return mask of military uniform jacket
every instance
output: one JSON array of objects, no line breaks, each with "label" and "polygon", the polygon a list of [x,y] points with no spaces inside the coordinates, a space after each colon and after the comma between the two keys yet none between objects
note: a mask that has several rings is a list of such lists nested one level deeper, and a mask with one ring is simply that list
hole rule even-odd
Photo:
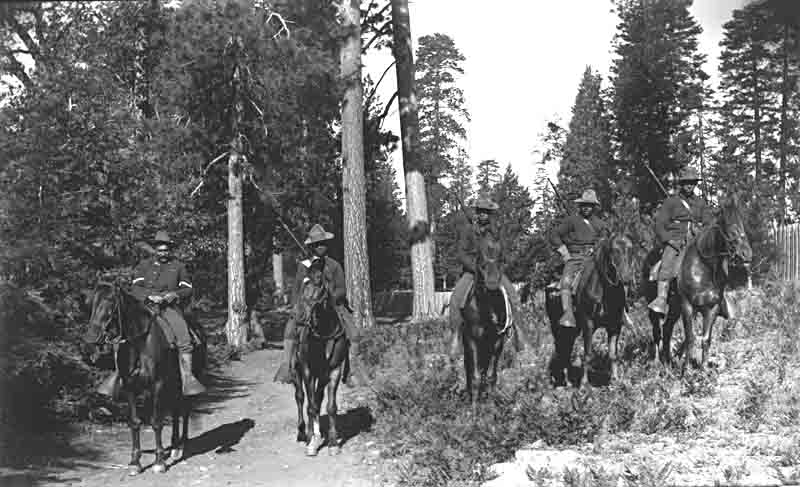
[{"label": "military uniform jacket", "polygon": [[667,198],[662,204],[655,217],[655,232],[657,240],[661,245],[670,241],[683,242],[688,238],[691,226],[706,224],[712,219],[705,204],[700,200],[693,198],[687,201],[679,196],[674,195]]},{"label": "military uniform jacket", "polygon": [[140,262],[134,270],[132,294],[141,301],[146,300],[149,295],[166,293],[171,291],[176,293],[182,299],[190,297],[193,291],[190,277],[184,265],[180,261],[173,259],[166,263],[161,263],[156,257]]},{"label": "military uniform jacket", "polygon": [[608,234],[608,229],[606,225],[601,219],[596,216],[592,215],[588,220],[579,215],[569,215],[555,228],[551,235],[550,242],[556,249],[564,245],[571,254],[583,254],[589,252],[594,246],[598,240]]},{"label": "military uniform jacket", "polygon": [[499,240],[495,238],[495,233],[491,225],[487,225],[483,228],[477,224],[468,224],[462,226],[460,230],[457,251],[457,257],[462,266],[462,272],[476,273],[476,265],[479,248],[480,239],[487,236],[493,238],[497,243],[502,244]]},{"label": "military uniform jacket", "polygon": [[[344,304],[346,301],[346,288],[344,271],[341,265],[332,258],[325,256],[325,263],[323,273],[323,278],[328,288],[329,293],[333,297],[335,304]],[[307,276],[308,269],[313,261],[309,259],[301,262],[298,266],[295,282],[294,297],[294,304],[297,305],[302,289],[303,284]]]}]

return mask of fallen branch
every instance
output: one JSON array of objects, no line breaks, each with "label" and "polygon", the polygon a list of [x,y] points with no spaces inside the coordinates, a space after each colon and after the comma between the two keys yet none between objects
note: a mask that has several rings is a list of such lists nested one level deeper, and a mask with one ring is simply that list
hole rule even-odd
[{"label": "fallen branch", "polygon": [[194,197],[197,192],[201,189],[204,184],[205,177],[212,166],[217,162],[226,156],[230,152],[225,151],[214,159],[207,165],[203,171],[200,182],[190,194],[190,197]]}]

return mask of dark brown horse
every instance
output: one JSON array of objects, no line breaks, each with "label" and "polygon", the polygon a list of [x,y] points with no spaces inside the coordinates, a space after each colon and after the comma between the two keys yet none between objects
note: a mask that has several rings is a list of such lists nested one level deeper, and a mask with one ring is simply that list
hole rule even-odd
[{"label": "dark brown horse", "polygon": [[[720,311],[725,289],[731,281],[730,274],[731,267],[740,267],[748,271],[753,254],[744,228],[743,220],[735,200],[731,199],[723,204],[715,221],[689,242],[683,254],[678,277],[671,282],[667,299],[668,309],[666,317],[650,311],[649,316],[653,328],[654,360],[658,359],[667,364],[671,363],[672,357],[671,338],[677,318],[683,318],[685,341],[682,348],[689,351],[688,361],[701,367],[706,364],[714,322]],[[649,279],[652,267],[660,258],[660,249],[653,249],[645,261],[643,272],[644,295],[648,302],[656,297],[656,284]],[[702,355],[698,361],[696,354],[693,321],[698,312],[703,316]]]},{"label": "dark brown horse", "polygon": [[[181,379],[177,351],[171,347],[160,325],[156,323],[155,311],[149,309],[117,284],[98,283],[92,297],[92,309],[88,332],[84,339],[89,347],[90,355],[95,360],[102,349],[112,346],[121,383],[121,391],[125,394],[129,408],[129,424],[132,440],[132,451],[128,474],[135,475],[143,471],[140,462],[142,452],[140,443],[141,411],[137,411],[137,398],[145,397],[145,409],[151,411],[149,419],[155,435],[156,448],[153,468],[154,472],[166,472],[165,450],[162,443],[162,419],[167,411],[172,413],[172,438],[170,460],[176,462],[181,460],[188,438],[188,420],[191,408],[190,401],[182,395]],[[197,377],[201,374],[205,361],[205,341],[199,330],[194,330],[200,337],[200,346],[195,348],[194,373]],[[181,432],[181,417],[183,428]]]},{"label": "dark brown horse", "polygon": [[[327,445],[331,454],[339,453],[340,447],[336,426],[337,420],[337,391],[347,366],[349,343],[345,336],[343,327],[323,279],[325,259],[317,259],[311,264],[308,275],[308,281],[303,284],[302,293],[299,305],[302,312],[298,321],[299,333],[294,379],[295,393],[298,414],[297,441],[307,442],[306,455],[315,456],[324,442],[320,429],[320,412],[324,395],[327,387],[327,411],[329,423]],[[307,425],[303,413],[304,396],[308,396],[307,413]]]},{"label": "dark brown horse", "polygon": [[477,412],[477,404],[488,384],[489,392],[494,392],[497,382],[497,370],[504,343],[511,328],[511,320],[507,318],[507,301],[501,287],[503,274],[500,261],[501,253],[501,245],[492,238],[484,237],[479,240],[476,262],[476,275],[471,293],[462,311],[463,325],[461,330],[464,353],[464,364],[466,376],[466,390],[472,404],[473,413]]},{"label": "dark brown horse", "polygon": [[566,328],[560,325],[559,321],[563,312],[559,289],[551,287],[547,289],[545,306],[550,321],[554,344],[554,352],[550,362],[550,373],[554,386],[566,385],[565,371],[569,368],[572,349],[575,341],[579,335],[583,335],[584,347],[583,372],[581,384],[589,386],[588,371],[592,353],[592,337],[597,328],[605,328],[607,333],[609,359],[611,364],[611,380],[618,379],[618,343],[623,323],[626,306],[626,288],[625,281],[629,275],[632,244],[628,238],[622,235],[600,239],[585,263],[579,279],[574,301],[574,312],[577,328]]}]

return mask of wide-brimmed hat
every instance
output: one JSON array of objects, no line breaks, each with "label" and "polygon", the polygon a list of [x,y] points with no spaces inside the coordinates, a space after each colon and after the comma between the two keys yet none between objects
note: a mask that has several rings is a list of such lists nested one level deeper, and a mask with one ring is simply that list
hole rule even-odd
[{"label": "wide-brimmed hat", "polygon": [[174,242],[166,231],[160,229],[155,235],[153,239],[153,244],[157,245],[160,244],[166,244],[170,245],[174,244]]},{"label": "wide-brimmed hat", "polygon": [[324,228],[319,224],[315,224],[311,229],[308,234],[305,244],[310,245],[319,242],[330,240],[334,238],[333,234],[324,230]]},{"label": "wide-brimmed hat", "polygon": [[580,198],[575,199],[574,202],[580,204],[587,204],[600,205],[599,201],[594,190],[589,189],[583,192]]},{"label": "wide-brimmed hat", "polygon": [[480,209],[490,211],[497,211],[500,206],[488,197],[482,195],[474,200],[471,206],[476,209]]},{"label": "wide-brimmed hat", "polygon": [[686,167],[680,174],[677,179],[678,182],[697,182],[701,179],[698,173],[694,169],[690,167]]}]

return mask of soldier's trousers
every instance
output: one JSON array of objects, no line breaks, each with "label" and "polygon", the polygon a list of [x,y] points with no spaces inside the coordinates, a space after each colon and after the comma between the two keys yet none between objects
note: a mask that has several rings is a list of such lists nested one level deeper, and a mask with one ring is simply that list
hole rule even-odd
[{"label": "soldier's trousers", "polygon": [[681,261],[680,256],[684,245],[682,245],[678,242],[672,242],[674,245],[665,244],[661,259],[661,265],[659,269],[658,276],[658,281],[669,281],[678,276]]},{"label": "soldier's trousers", "polygon": [[184,353],[188,353],[192,351],[193,347],[187,323],[181,313],[175,308],[170,306],[163,309],[160,316],[162,320],[166,322],[167,326],[161,327],[163,328],[169,342],[175,344],[179,352]]}]

